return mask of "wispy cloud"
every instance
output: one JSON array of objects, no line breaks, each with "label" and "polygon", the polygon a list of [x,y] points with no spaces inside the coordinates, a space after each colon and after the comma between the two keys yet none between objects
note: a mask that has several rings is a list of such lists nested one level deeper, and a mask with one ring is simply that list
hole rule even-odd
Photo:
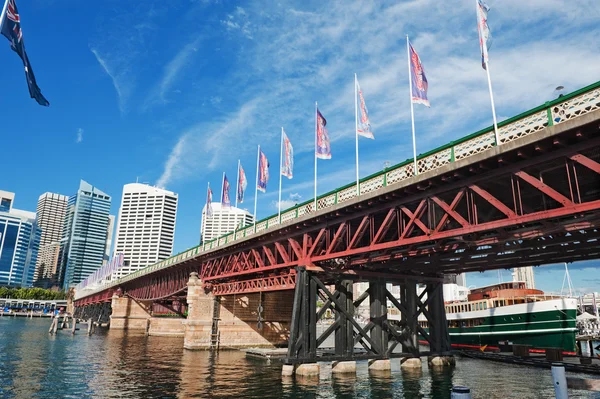
[{"label": "wispy cloud", "polygon": [[161,77],[154,89],[152,89],[150,95],[147,99],[144,107],[146,108],[151,105],[159,102],[163,104],[168,102],[167,95],[179,76],[183,68],[189,65],[191,59],[198,49],[201,38],[197,37],[188,43],[182,48],[177,53],[165,66]]},{"label": "wispy cloud", "polygon": [[122,114],[126,112],[126,100],[128,99],[130,92],[130,88],[122,72],[118,72],[114,70],[110,67],[105,59],[100,55],[99,51],[95,48],[90,48],[90,51],[95,55],[96,59],[101,66],[105,72],[111,79],[113,85],[117,94],[118,100],[119,108]]},{"label": "wispy cloud", "polygon": [[82,128],[78,128],[77,130],[76,143],[80,144],[83,140],[83,136],[84,130]]},{"label": "wispy cloud", "polygon": [[272,209],[277,210],[279,209],[279,204],[281,204],[281,210],[284,210],[292,207],[302,202],[302,197],[300,194],[296,193],[290,193],[288,197],[279,201],[272,201],[271,206]]},{"label": "wispy cloud", "polygon": [[172,178],[174,173],[177,173],[177,170],[180,166],[180,158],[184,150],[184,145],[185,147],[188,135],[184,135],[179,138],[176,144],[171,151],[167,160],[165,163],[164,169],[162,174],[157,181],[156,186],[165,188]]}]

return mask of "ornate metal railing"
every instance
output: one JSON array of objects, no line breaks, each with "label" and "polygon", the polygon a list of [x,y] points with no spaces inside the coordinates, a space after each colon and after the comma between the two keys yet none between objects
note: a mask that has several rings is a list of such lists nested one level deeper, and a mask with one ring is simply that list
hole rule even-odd
[{"label": "ornate metal railing", "polygon": [[[600,108],[600,81],[499,123],[499,143],[495,142],[493,127],[489,127],[430,151],[417,157],[417,174],[428,173],[449,164],[469,157],[490,149],[497,145],[502,145],[535,133],[547,127],[562,123]],[[76,294],[77,298],[84,297],[111,287],[119,285],[160,269],[166,268],[199,254],[284,224],[291,224],[297,219],[314,211],[314,198],[281,212],[281,219],[276,215],[270,216],[251,225],[197,246],[102,286]],[[359,184],[360,194],[357,193],[356,184],[352,183],[317,197],[317,212],[388,186],[395,185],[415,176],[412,158],[401,163],[383,170],[360,180]]]}]

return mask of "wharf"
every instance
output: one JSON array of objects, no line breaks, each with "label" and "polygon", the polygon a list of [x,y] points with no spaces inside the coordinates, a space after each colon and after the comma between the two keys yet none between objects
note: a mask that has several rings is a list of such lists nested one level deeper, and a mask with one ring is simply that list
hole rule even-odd
[{"label": "wharf", "polygon": [[[552,364],[557,362],[550,361],[546,359],[545,355],[530,354],[528,357],[516,356],[511,353],[498,353],[475,351],[464,350],[454,352],[458,355],[471,358],[481,359],[505,363],[531,366],[541,368],[551,368]],[[569,356],[558,362],[564,365],[566,371],[585,373],[600,375],[600,358],[587,357],[592,364],[581,364],[580,356]]]},{"label": "wharf", "polygon": [[287,354],[288,348],[246,348],[240,351],[245,352],[247,357],[259,358],[268,360],[275,359],[281,359],[288,355]]}]

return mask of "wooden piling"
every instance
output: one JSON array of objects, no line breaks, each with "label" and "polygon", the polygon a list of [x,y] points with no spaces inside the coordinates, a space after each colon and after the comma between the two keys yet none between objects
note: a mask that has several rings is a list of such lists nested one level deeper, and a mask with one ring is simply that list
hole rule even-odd
[{"label": "wooden piling", "polygon": [[74,316],[72,319],[72,324],[71,331],[72,335],[74,335],[76,330],[77,319]]},{"label": "wooden piling", "polygon": [[88,319],[88,336],[91,336],[92,334],[92,330],[93,326],[92,323],[92,319],[90,319],[92,318]]}]

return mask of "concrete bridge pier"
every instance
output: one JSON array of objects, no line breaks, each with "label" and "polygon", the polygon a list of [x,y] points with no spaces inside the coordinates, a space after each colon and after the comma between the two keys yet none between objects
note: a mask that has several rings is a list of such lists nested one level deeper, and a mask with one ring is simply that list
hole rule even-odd
[{"label": "concrete bridge pier", "polygon": [[152,302],[138,301],[132,298],[115,293],[112,298],[111,304],[112,312],[110,319],[110,330],[147,330],[149,326],[149,321],[151,317],[151,310]]},{"label": "concrete bridge pier", "polygon": [[273,347],[283,345],[287,342],[292,310],[293,291],[280,291],[264,293],[259,292],[255,293],[228,295],[216,297],[211,293],[204,290],[202,282],[194,271],[188,282],[188,316],[185,322],[184,343],[184,348],[193,350],[220,349],[233,349],[251,347]]}]

